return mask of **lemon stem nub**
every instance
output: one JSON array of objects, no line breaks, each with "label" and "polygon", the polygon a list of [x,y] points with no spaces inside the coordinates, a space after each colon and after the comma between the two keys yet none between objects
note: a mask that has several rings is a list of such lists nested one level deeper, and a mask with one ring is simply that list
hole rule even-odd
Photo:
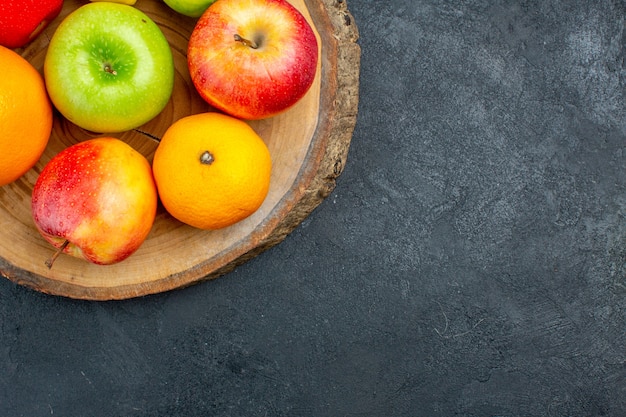
[{"label": "lemon stem nub", "polygon": [[212,154],[208,151],[204,151],[200,156],[200,163],[204,164],[209,165],[214,161],[214,158]]},{"label": "lemon stem nub", "polygon": [[251,40],[246,39],[237,34],[235,34],[234,37],[235,41],[240,42],[249,47],[253,49],[257,49],[258,48],[258,44],[255,42]]}]

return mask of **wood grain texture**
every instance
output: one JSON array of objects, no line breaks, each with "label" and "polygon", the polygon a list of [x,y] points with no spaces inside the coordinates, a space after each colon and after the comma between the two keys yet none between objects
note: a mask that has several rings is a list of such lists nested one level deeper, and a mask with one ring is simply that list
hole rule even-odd
[{"label": "wood grain texture", "polygon": [[[50,270],[43,263],[54,250],[36,231],[30,213],[30,193],[40,171],[54,155],[67,146],[100,135],[77,128],[57,114],[50,142],[39,163],[18,181],[0,188],[0,273],[10,280],[42,292],[80,299],[105,300],[131,298],[175,289],[220,276],[280,242],[295,228],[329,195],[344,167],[357,115],[358,104],[360,49],[357,43],[358,30],[344,0],[291,0],[292,4],[302,11],[315,29],[320,45],[321,57],[315,82],[307,95],[289,111],[273,118],[249,123],[268,144],[274,165],[269,194],[261,208],[249,218],[228,228],[216,231],[197,230],[175,220],[160,207],[153,229],[142,247],[126,261],[110,266],[97,266],[69,256],[61,256]],[[137,130],[160,137],[171,123],[186,115],[212,110],[195,92],[186,68],[186,45],[196,20],[172,13],[162,2],[139,0],[136,5],[160,26],[171,45],[176,71],[174,94],[163,113]],[[66,0],[62,13],[44,33],[19,52],[41,71],[48,42],[63,17],[86,2],[75,0]],[[151,160],[158,143],[141,133],[133,131],[117,135]]]}]

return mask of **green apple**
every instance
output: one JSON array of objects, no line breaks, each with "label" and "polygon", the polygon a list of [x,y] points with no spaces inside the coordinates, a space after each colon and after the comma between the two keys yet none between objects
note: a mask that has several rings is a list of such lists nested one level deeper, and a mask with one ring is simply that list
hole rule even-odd
[{"label": "green apple", "polygon": [[191,17],[200,17],[208,7],[217,0],[163,0],[170,8],[179,13]]},{"label": "green apple", "polygon": [[44,75],[48,92],[52,102],[62,115],[73,123],[87,130],[100,133],[122,132],[136,128],[151,120],[161,112],[171,98],[174,82],[174,67],[172,53],[168,43],[160,28],[145,14],[133,6],[110,2],[93,2],[81,6],[63,20],[53,35],[47,51],[44,63]]},{"label": "green apple", "polygon": [[133,5],[135,4],[137,0],[89,0],[92,2],[109,1],[117,3],[127,4],[129,5]]}]

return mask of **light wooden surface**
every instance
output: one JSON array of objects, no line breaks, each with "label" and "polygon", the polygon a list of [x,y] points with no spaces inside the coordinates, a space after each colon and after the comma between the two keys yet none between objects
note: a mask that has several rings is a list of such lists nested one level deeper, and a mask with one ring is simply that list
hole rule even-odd
[{"label": "light wooden surface", "polygon": [[[58,258],[51,270],[43,262],[55,251],[36,231],[30,212],[30,193],[41,169],[54,155],[69,145],[99,135],[81,130],[57,115],[49,145],[39,163],[18,181],[0,188],[0,272],[4,277],[42,292],[75,298],[101,300],[130,298],[174,289],[219,276],[281,241],[311,213],[332,190],[346,163],[346,157],[357,116],[360,49],[357,44],[358,31],[344,1],[330,0],[290,0],[302,12],[316,29],[321,51],[317,77],[310,91],[297,105],[284,114],[266,120],[249,122],[267,143],[273,159],[273,169],[269,194],[261,208],[249,218],[233,226],[217,231],[203,231],[186,226],[169,216],[161,206],[151,233],[139,250],[125,261],[111,266],[97,266],[66,255]],[[212,110],[195,92],[187,71],[186,56],[187,41],[196,20],[172,13],[161,1],[139,0],[136,5],[160,26],[171,44],[176,70],[174,94],[162,114],[138,129],[157,137],[161,136],[173,121],[190,114]],[[74,0],[66,0],[62,14],[38,39],[19,52],[41,71],[49,38],[63,17],[86,2]],[[114,135],[124,140],[151,160],[158,143],[135,131]]]}]

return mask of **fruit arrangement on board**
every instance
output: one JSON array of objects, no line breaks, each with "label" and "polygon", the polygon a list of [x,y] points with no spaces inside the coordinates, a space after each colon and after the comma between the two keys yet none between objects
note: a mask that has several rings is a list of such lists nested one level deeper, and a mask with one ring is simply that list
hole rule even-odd
[{"label": "fruit arrangement on board", "polygon": [[[31,211],[34,228],[54,247],[46,264],[50,269],[59,255],[66,254],[100,265],[115,264],[129,257],[141,246],[153,227],[159,201],[172,218],[194,228],[209,230],[224,229],[252,215],[262,204],[269,191],[272,168],[270,149],[248,121],[272,118],[292,108],[309,90],[317,73],[319,47],[313,29],[302,14],[287,0],[160,0],[179,15],[197,20],[187,43],[187,66],[194,90],[214,111],[192,114],[172,122],[160,139],[138,129],[162,113],[173,94],[176,76],[171,48],[159,25],[135,6],[136,0],[90,0],[61,18],[63,0],[4,0],[0,7],[0,65],[4,70],[0,82],[0,187],[12,183],[36,166],[46,148],[53,128],[54,112],[76,127],[94,133],[97,137],[66,146],[46,163],[38,174],[31,194]],[[16,51],[34,40],[56,18],[62,19],[50,38],[41,73]],[[147,141],[159,140],[152,161],[113,134],[134,130],[145,135]]]}]

